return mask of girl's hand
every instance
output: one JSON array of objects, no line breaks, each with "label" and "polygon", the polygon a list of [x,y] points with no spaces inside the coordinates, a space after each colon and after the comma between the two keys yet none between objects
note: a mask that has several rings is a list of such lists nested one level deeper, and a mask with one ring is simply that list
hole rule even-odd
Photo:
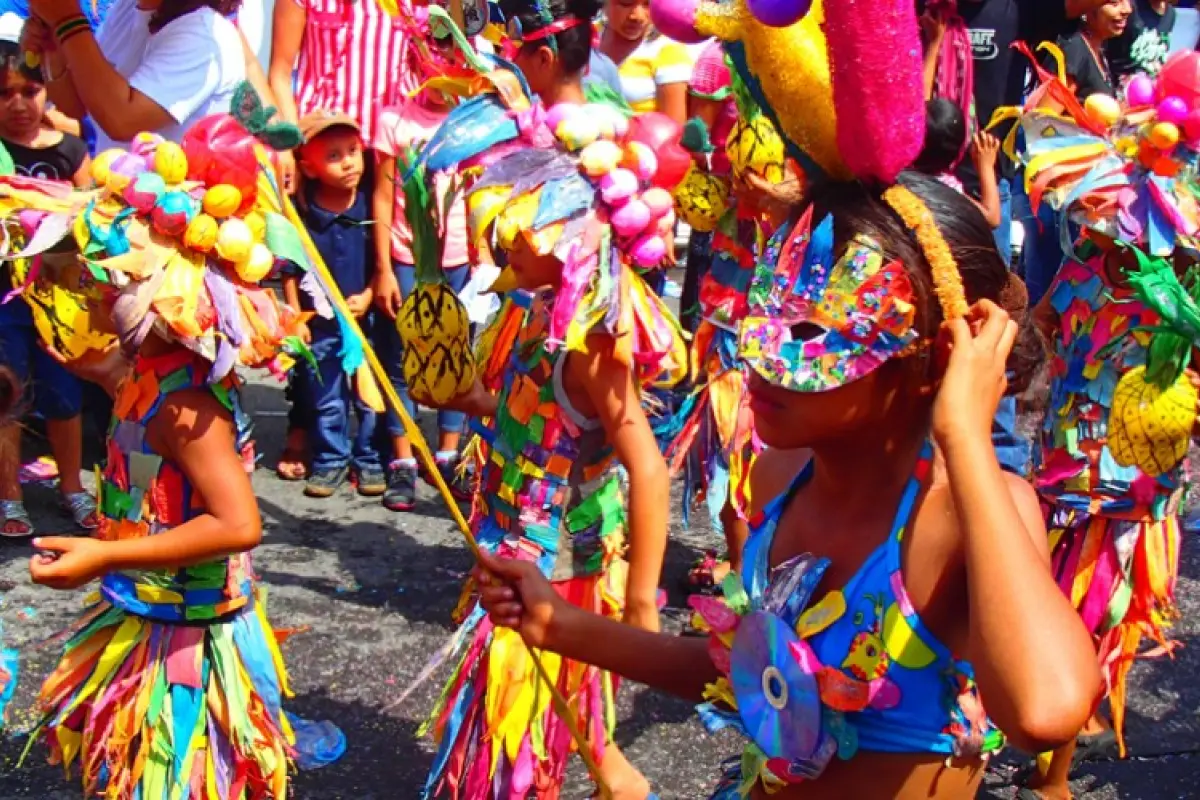
[{"label": "girl's hand", "polygon": [[30,12],[30,17],[37,17],[53,26],[72,15],[80,13],[81,7],[78,0],[30,0],[29,6]]},{"label": "girl's hand", "polygon": [[54,52],[56,48],[56,43],[48,25],[36,16],[30,16],[26,21],[23,27],[20,38],[20,49],[24,52],[29,52],[41,54]]},{"label": "girl's hand", "polygon": [[533,563],[481,554],[480,561],[473,573],[479,587],[480,601],[494,624],[516,630],[530,647],[553,650],[554,630],[572,608],[554,589]]},{"label": "girl's hand", "polygon": [[30,560],[30,578],[36,583],[60,590],[73,589],[86,584],[108,572],[107,543],[93,538],[46,537],[33,539],[33,546],[41,551]]},{"label": "girl's hand", "polygon": [[941,15],[926,10],[919,18],[919,22],[925,42],[929,45],[938,45],[943,41],[946,28],[946,21]]},{"label": "girl's hand", "polygon": [[294,193],[295,189],[296,164],[294,155],[292,151],[281,151],[276,154],[277,173],[283,192],[290,195]]},{"label": "girl's hand", "polygon": [[993,169],[999,157],[1000,141],[997,137],[986,131],[979,131],[974,135],[972,143],[972,156],[978,172],[982,172],[986,169]]},{"label": "girl's hand", "polygon": [[347,307],[355,318],[362,318],[370,308],[371,300],[371,294],[368,290],[346,298]]},{"label": "girl's hand", "polygon": [[934,404],[933,417],[933,434],[944,451],[947,444],[974,437],[990,440],[992,422],[999,403],[1007,387],[1006,362],[1019,329],[1005,311],[991,301],[983,300],[971,307],[966,317],[945,322],[937,344],[949,344],[949,360]]},{"label": "girl's hand", "polygon": [[392,319],[395,319],[402,304],[403,300],[398,282],[393,273],[389,270],[381,270],[374,283],[374,295],[375,305]]}]

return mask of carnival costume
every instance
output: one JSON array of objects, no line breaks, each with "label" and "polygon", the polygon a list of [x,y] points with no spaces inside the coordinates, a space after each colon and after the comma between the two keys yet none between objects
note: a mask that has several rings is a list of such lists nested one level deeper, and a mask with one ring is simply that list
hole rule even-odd
[{"label": "carnival costume", "polygon": [[[1052,346],[1050,401],[1035,462],[1035,484],[1044,504],[1056,578],[1096,640],[1111,702],[1114,728],[1124,754],[1125,680],[1146,636],[1154,642],[1157,654],[1172,651],[1165,632],[1176,612],[1174,596],[1181,542],[1178,514],[1187,480],[1186,457],[1197,415],[1198,392],[1185,371],[1200,340],[1200,273],[1195,265],[1200,217],[1194,179],[1197,159],[1195,130],[1183,146],[1177,112],[1200,107],[1200,53],[1172,55],[1154,82],[1140,75],[1126,87],[1125,104],[1104,96],[1077,104],[1062,75],[1039,70],[1042,83],[1022,109],[1004,109],[999,116],[1019,118],[1025,144],[1019,152],[1033,203],[1047,202],[1063,216],[1129,253],[1136,266],[1123,272],[1085,235],[1081,249],[1064,239],[1068,254],[1048,297],[1059,319]],[[1186,273],[1178,273],[1174,261],[1191,262]]]},{"label": "carnival costume", "polygon": [[[519,93],[490,92],[462,101],[422,152],[419,168],[433,172],[453,166],[475,175],[467,207],[474,240],[492,235],[500,249],[511,250],[521,236],[538,254],[555,256],[562,264],[562,283],[556,291],[511,292],[497,321],[484,335],[478,369],[483,386],[499,395],[495,419],[473,422],[484,444],[472,524],[480,548],[504,557],[532,561],[571,604],[617,619],[623,611],[625,519],[622,485],[614,454],[600,423],[575,409],[564,389],[564,371],[570,354],[586,352],[591,334],[611,336],[614,357],[629,368],[642,388],[676,383],[686,370],[686,352],[677,322],[636,271],[658,267],[666,251],[662,236],[673,223],[670,193],[654,182],[682,176],[687,156],[652,124],[632,122],[612,107],[600,104],[546,108],[530,103],[520,75],[510,73],[496,85],[522,85]],[[439,745],[424,794],[458,797],[558,797],[573,744],[569,722],[576,722],[590,742],[590,756],[599,763],[615,722],[616,678],[602,670],[545,653],[539,655],[550,681],[570,703],[574,720],[561,718],[518,633],[493,627],[469,586],[464,589],[462,622],[446,654],[456,665],[427,725]]]},{"label": "carnival costume", "polygon": [[[117,394],[97,496],[103,521],[96,537],[107,542],[156,535],[206,513],[203,502],[178,466],[152,450],[147,428],[172,393],[202,390],[211,393],[234,418],[239,452],[247,448],[250,422],[239,406],[236,365],[267,366],[280,372],[303,346],[292,334],[301,317],[258,283],[284,261],[309,268],[298,231],[280,214],[281,197],[261,141],[279,148],[296,146],[299,133],[274,123],[247,86],[239,91],[235,114],[203,119],[178,145],[151,135],[138,136],[132,151],[102,153],[92,167],[99,189],[81,193],[25,179],[0,180],[0,206],[33,229],[25,256],[70,234],[81,256],[86,285],[67,289],[113,300],[113,320],[121,345],[135,361]],[[289,765],[318,766],[337,757],[346,744],[339,730],[289,717],[280,706],[290,691],[276,636],[267,622],[265,590],[256,587],[248,552],[184,568],[114,572],[105,575],[82,618],[71,628],[60,664],[43,685],[38,702],[45,715],[37,734],[49,744],[54,762],[81,768],[85,794],[119,798],[194,797],[224,800],[286,797]],[[95,332],[74,317],[54,333],[85,349]],[[175,345],[152,357],[139,352],[150,334]],[[330,306],[320,286],[308,281],[307,286]]]},{"label": "carnival costume", "polygon": [[[811,476],[811,466],[752,522],[743,575],[731,574],[723,581],[724,598],[693,596],[694,625],[710,633],[710,653],[721,675],[707,690],[698,714],[710,730],[733,728],[748,740],[742,756],[731,761],[714,797],[735,798],[819,777],[833,758],[848,759],[861,751],[978,756],[997,750],[1003,742],[981,707],[969,664],[960,661],[926,629],[905,591],[899,549],[929,475],[933,446],[927,443],[906,488],[890,535],[847,583],[812,602],[827,561],[806,555],[772,569],[769,559],[776,524],[791,495]],[[909,190],[892,184],[920,150],[924,118],[919,39],[912,3],[841,2],[827,6],[782,0],[766,4],[656,2],[650,7],[658,29],[687,42],[712,34],[724,40],[734,66],[764,112],[777,124],[809,185],[850,176],[889,186],[881,195],[918,241],[932,269],[933,285],[945,318],[960,317],[967,309],[957,268],[928,208]],[[798,220],[782,227],[765,247],[746,294],[748,307],[739,327],[738,356],[760,379],[794,392],[826,392],[864,377],[891,359],[911,355],[924,346],[916,328],[916,296],[904,265],[887,259],[879,243],[860,233],[837,252],[832,217],[814,218],[811,206]]]}]

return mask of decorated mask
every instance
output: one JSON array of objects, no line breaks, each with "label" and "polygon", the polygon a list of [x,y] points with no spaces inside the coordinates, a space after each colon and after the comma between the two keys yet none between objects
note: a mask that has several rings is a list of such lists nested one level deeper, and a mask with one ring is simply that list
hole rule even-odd
[{"label": "decorated mask", "polygon": [[832,217],[827,216],[813,231],[803,220],[790,235],[779,254],[781,279],[763,313],[746,318],[741,329],[740,354],[761,377],[777,386],[799,392],[824,392],[844,386],[867,375],[892,358],[909,350],[917,341],[913,289],[903,264],[888,260],[877,242],[863,235],[856,236],[834,262]]}]

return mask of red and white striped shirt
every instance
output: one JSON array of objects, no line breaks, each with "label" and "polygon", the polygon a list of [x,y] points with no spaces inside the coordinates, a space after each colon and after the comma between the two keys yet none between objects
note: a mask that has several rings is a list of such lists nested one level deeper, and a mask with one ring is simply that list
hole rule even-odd
[{"label": "red and white striped shirt", "polygon": [[386,15],[374,0],[279,0],[283,2],[298,2],[306,9],[306,25],[297,61],[296,98],[300,117],[317,110],[341,112],[360,123],[366,144],[373,147],[377,130],[376,121],[379,112],[386,107],[399,104],[416,85],[415,77],[405,65],[405,36],[401,20]]}]

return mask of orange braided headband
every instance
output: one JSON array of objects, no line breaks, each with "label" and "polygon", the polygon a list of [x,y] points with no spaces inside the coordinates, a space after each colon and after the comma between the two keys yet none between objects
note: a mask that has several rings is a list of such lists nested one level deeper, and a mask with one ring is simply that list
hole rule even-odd
[{"label": "orange braided headband", "polygon": [[895,185],[884,191],[883,198],[913,232],[931,268],[933,286],[946,320],[963,317],[969,311],[961,278],[957,265],[944,238],[937,226],[932,214],[924,202],[906,187]]}]

